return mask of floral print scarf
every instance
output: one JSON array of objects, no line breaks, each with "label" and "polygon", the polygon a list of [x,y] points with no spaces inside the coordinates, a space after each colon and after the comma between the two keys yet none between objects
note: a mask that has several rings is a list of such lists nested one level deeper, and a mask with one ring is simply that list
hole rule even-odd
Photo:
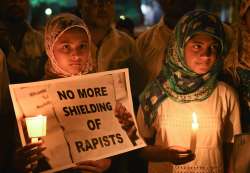
[{"label": "floral print scarf", "polygon": [[[148,84],[140,96],[140,101],[142,109],[144,113],[144,118],[147,125],[151,126],[157,114],[157,110],[160,104],[168,97],[176,102],[185,103],[193,101],[202,101],[210,96],[217,84],[217,76],[222,66],[222,57],[224,54],[226,49],[224,32],[222,24],[218,17],[204,10],[196,10],[190,12],[183,16],[176,26],[170,39],[166,53],[166,56],[164,64],[160,73],[155,80]],[[218,41],[220,46],[215,64],[209,72],[203,75],[196,74],[196,73],[189,69],[184,60],[184,49],[185,45],[193,35],[203,32],[213,37]]]}]

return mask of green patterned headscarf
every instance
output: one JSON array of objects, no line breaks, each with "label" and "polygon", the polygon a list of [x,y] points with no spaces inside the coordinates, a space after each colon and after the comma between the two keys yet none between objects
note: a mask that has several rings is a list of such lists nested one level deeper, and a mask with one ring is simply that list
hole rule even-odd
[{"label": "green patterned headscarf", "polygon": [[[217,81],[217,76],[222,67],[222,57],[224,54],[226,49],[223,25],[218,17],[204,10],[196,10],[190,12],[183,16],[177,24],[174,30],[167,49],[166,52],[166,58],[160,73],[155,80],[148,84],[140,97],[141,106],[144,113],[145,121],[149,126],[152,124],[157,114],[158,106],[168,97],[175,101],[182,103],[185,103],[193,101],[202,101],[209,97],[215,88]],[[202,75],[196,73],[189,69],[185,62],[184,51],[185,44],[197,33],[205,33],[215,38],[219,44],[219,48],[217,58],[215,63],[211,70],[207,73]]]}]

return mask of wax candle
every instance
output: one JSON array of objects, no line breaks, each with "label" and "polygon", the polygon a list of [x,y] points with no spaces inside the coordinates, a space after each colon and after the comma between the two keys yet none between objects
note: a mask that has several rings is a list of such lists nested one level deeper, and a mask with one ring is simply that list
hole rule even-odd
[{"label": "wax candle", "polygon": [[29,117],[25,118],[28,134],[31,139],[32,144],[33,143],[38,142],[38,138],[46,135],[46,131],[47,117],[42,115],[37,115],[39,116]]},{"label": "wax candle", "polygon": [[195,153],[196,146],[197,140],[197,132],[199,128],[199,123],[198,125],[197,117],[195,112],[193,112],[192,115],[192,124],[191,139],[190,148],[193,153]]}]

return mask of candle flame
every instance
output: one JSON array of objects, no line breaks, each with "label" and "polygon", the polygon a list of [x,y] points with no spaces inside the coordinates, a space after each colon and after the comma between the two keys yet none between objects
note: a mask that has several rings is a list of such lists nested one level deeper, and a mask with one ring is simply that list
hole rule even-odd
[{"label": "candle flame", "polygon": [[32,138],[37,137],[41,137],[46,135],[46,127],[47,117],[42,115],[37,115],[39,116],[29,117],[25,118],[26,123],[29,137]]},{"label": "candle flame", "polygon": [[199,127],[199,126],[196,113],[194,111],[192,114],[192,129],[198,129]]}]

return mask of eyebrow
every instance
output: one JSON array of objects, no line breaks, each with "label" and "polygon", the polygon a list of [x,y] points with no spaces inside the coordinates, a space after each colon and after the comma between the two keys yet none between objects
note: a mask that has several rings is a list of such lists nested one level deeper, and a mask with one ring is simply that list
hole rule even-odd
[{"label": "eyebrow", "polygon": [[191,40],[192,43],[198,43],[203,44],[203,42],[201,41]]},{"label": "eyebrow", "polygon": [[[191,40],[192,43],[204,44],[204,42],[197,40]],[[215,40],[211,41],[211,44],[217,44],[219,43]]]}]

